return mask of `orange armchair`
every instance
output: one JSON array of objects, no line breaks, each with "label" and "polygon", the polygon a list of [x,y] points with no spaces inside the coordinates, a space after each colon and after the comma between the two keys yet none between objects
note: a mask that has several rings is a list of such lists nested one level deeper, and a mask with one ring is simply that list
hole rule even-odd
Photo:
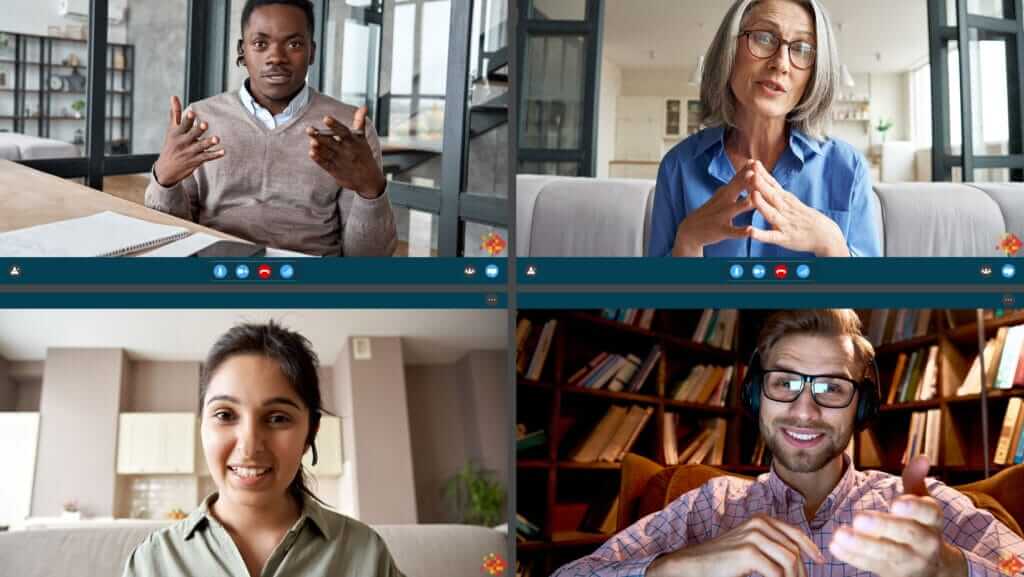
[{"label": "orange armchair", "polygon": [[[624,529],[642,517],[662,509],[681,495],[700,486],[710,479],[719,476],[728,475],[747,480],[751,477],[731,473],[714,467],[703,465],[682,465],[666,467],[640,456],[630,453],[625,456],[622,462],[617,523],[617,531]],[[953,488],[968,496],[977,507],[986,509],[1009,528],[1024,537],[1021,527],[1024,522],[1024,494],[1021,489],[1024,485],[1024,464],[1007,468],[989,479]]]}]

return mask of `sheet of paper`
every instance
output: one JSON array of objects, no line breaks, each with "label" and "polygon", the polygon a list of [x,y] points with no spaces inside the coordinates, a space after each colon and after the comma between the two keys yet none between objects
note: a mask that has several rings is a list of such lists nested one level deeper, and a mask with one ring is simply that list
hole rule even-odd
[{"label": "sheet of paper", "polygon": [[42,256],[58,257],[119,256],[138,252],[186,237],[191,233],[186,228],[155,223],[109,211],[84,217],[74,218],[20,229],[0,234],[0,257]]},{"label": "sheet of paper", "polygon": [[209,234],[199,232],[192,235],[181,240],[168,244],[154,250],[141,255],[143,257],[188,257],[221,239]]}]

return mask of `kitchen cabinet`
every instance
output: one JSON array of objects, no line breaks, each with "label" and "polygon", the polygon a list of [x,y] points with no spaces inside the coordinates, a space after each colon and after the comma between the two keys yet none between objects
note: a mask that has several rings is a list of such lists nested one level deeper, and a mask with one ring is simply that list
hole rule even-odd
[{"label": "kitchen cabinet", "polygon": [[118,440],[117,471],[120,474],[193,474],[196,469],[195,451],[197,418],[191,413],[121,413],[120,418]]},{"label": "kitchen cabinet", "polygon": [[342,463],[343,459],[341,429],[341,418],[324,414],[321,418],[319,432],[316,439],[316,444],[318,456],[318,462],[316,466],[312,466],[312,451],[307,451],[301,463],[317,477],[332,476],[340,476],[342,472]]}]

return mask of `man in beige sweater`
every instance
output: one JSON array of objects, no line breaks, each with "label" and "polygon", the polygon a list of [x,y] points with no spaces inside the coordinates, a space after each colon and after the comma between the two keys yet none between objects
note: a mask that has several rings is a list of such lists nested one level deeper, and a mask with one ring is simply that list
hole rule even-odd
[{"label": "man in beige sweater", "polygon": [[184,115],[177,97],[171,97],[170,122],[162,151],[155,165],[145,197],[145,205],[263,245],[320,255],[390,256],[397,245],[394,217],[386,192],[387,182],[381,169],[380,143],[364,108],[357,109],[319,93],[304,83],[308,67],[315,59],[313,8],[311,0],[248,0],[243,10],[237,65],[244,63],[250,76],[238,92],[228,92],[194,103]]}]

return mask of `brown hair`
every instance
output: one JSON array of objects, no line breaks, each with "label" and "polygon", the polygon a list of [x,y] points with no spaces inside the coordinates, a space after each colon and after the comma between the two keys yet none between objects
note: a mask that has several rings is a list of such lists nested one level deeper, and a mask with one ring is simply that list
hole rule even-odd
[{"label": "brown hair", "polygon": [[766,358],[769,352],[781,338],[789,335],[800,334],[840,337],[849,336],[854,346],[856,358],[860,364],[861,374],[851,373],[859,378],[864,375],[875,356],[874,348],[862,332],[862,324],[857,314],[851,309],[802,309],[781,311],[770,316],[765,322],[758,337],[757,350],[762,360]]}]

